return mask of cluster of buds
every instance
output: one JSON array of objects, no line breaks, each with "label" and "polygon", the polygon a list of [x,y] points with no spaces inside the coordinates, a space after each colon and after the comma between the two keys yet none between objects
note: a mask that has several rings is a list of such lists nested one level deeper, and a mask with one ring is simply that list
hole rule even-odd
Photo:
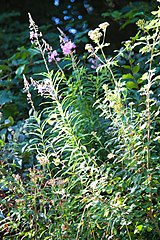
[{"label": "cluster of buds", "polygon": [[46,185],[55,186],[53,187],[58,186],[62,186],[62,187],[67,183],[68,179],[63,179],[59,177],[60,178],[53,178],[49,179],[46,183]]},{"label": "cluster of buds", "polygon": [[21,180],[21,176],[18,174],[14,174],[12,175],[15,180],[16,181],[20,181]]},{"label": "cluster of buds", "polygon": [[53,100],[55,100],[55,96],[53,92],[52,85],[52,83],[49,78],[48,80],[47,78],[39,82],[36,81],[32,78],[30,78],[31,82],[31,85],[35,88],[33,89],[37,90],[40,95],[45,97],[46,94],[49,94]]},{"label": "cluster of buds", "polygon": [[109,25],[109,23],[108,22],[104,22],[104,23],[99,24],[99,28],[103,31],[105,32],[107,28]]},{"label": "cluster of buds", "polygon": [[49,162],[48,158],[45,156],[37,156],[37,159],[39,163],[43,166],[47,165]]},{"label": "cluster of buds", "polygon": [[90,44],[86,44],[85,47],[85,51],[86,49],[89,53],[93,53],[94,51],[94,49],[92,45]]},{"label": "cluster of buds", "polygon": [[24,93],[27,93],[27,97],[28,103],[30,103],[32,107],[32,109],[36,110],[35,109],[34,104],[32,100],[32,96],[29,90],[30,86],[30,84],[26,78],[24,74],[23,76],[24,84],[24,89],[23,87]]},{"label": "cluster of buds", "polygon": [[91,40],[95,43],[98,44],[100,40],[100,38],[101,38],[103,34],[102,34],[101,30],[105,33],[106,30],[109,25],[109,24],[108,22],[104,22],[104,23],[99,24],[99,27],[93,30],[89,31],[88,35]]},{"label": "cluster of buds", "polygon": [[41,35],[33,31],[30,31],[30,39],[32,44],[36,42],[37,42],[39,36],[41,36]]},{"label": "cluster of buds", "polygon": [[102,35],[101,31],[100,33],[100,28],[96,28],[96,29],[89,31],[88,35],[91,40],[96,43],[99,43],[100,39]]},{"label": "cluster of buds", "polygon": [[38,38],[42,36],[42,35],[41,31],[39,34],[39,30],[38,27],[33,20],[30,13],[28,13],[29,17],[29,21],[30,23],[29,27],[30,31],[30,38],[32,45],[34,43],[37,47],[38,45]]},{"label": "cluster of buds", "polygon": [[34,168],[33,169],[29,168],[28,171],[29,169],[29,175],[30,179],[33,183],[37,183],[38,181],[43,179],[44,177],[44,176],[41,170]]}]

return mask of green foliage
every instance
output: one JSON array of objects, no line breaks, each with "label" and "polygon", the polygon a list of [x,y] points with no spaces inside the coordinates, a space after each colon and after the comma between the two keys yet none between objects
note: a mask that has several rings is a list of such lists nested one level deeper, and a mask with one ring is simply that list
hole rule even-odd
[{"label": "green foliage", "polygon": [[[159,222],[160,218],[159,203],[159,146],[160,142],[159,129],[160,122],[159,113],[159,83],[160,75],[159,59],[160,51],[159,47],[160,41],[160,10],[152,12],[152,20],[138,22],[139,31],[136,36],[125,42],[123,47],[115,56],[106,57],[103,49],[109,45],[104,41],[108,26],[107,22],[99,25],[96,29],[89,32],[89,37],[93,43],[85,46],[89,54],[87,64],[81,63],[74,52],[74,46],[70,40],[66,40],[65,34],[60,30],[61,48],[70,46],[68,53],[63,56],[64,51],[54,53],[53,61],[48,65],[47,56],[52,49],[44,40],[39,32],[30,15],[30,30],[33,34],[33,40],[36,54],[41,53],[46,70],[41,70],[28,80],[28,73],[25,69],[25,57],[18,66],[16,74],[24,73],[24,89],[27,94],[27,98],[31,106],[29,116],[24,125],[15,130],[14,139],[10,144],[17,144],[17,150],[14,155],[19,157],[12,162],[7,157],[1,160],[1,193],[2,197],[1,204],[2,208],[0,216],[1,220],[0,230],[5,239],[125,239],[157,240],[160,235]],[[2,130],[14,124],[14,119],[7,115],[8,121],[1,121]],[[24,145],[25,141],[15,138],[22,133],[29,142]],[[2,101],[10,102],[9,94]],[[30,165],[24,164],[26,158],[30,159]],[[4,144],[1,140],[0,145],[3,151]],[[35,51],[22,49],[26,53]],[[57,54],[61,57],[61,61],[57,58]],[[92,63],[92,69],[90,67],[90,59]],[[18,162],[22,159],[22,165]],[[39,104],[35,103],[38,98]],[[42,60],[38,59],[37,64]]]},{"label": "green foliage", "polygon": [[139,19],[143,19],[147,20],[151,18],[151,16],[150,12],[157,6],[157,2],[155,1],[148,2],[144,1],[132,1],[128,4],[122,7],[121,9],[117,10],[112,10],[112,9],[106,12],[102,13],[102,16],[106,18],[106,17],[110,17],[111,18],[119,24],[120,24],[120,29],[124,29],[127,26],[131,24],[135,24]]},{"label": "green foliage", "polygon": [[[27,24],[22,24],[17,20],[20,15],[20,13],[18,12],[3,12],[5,13],[1,13],[0,19],[0,23],[2,27],[0,29],[0,58],[3,59],[7,58],[9,56],[14,53],[15,49],[19,46],[26,44],[26,41],[28,37],[28,29]],[[13,40],[14,38],[14,42]]]}]

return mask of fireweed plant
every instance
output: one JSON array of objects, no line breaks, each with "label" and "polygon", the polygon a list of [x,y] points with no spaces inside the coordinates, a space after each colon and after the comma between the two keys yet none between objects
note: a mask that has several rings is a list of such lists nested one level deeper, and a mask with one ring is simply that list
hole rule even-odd
[{"label": "fireweed plant", "polygon": [[[26,123],[25,129],[28,133],[29,141],[24,150],[30,151],[36,160],[31,169],[26,169],[22,175],[4,170],[6,166],[3,167],[1,184],[9,190],[2,201],[1,222],[1,231],[5,239],[94,239],[113,239],[156,240],[160,237],[159,184],[159,145],[160,141],[159,128],[160,123],[159,114],[159,90],[160,68],[159,64],[160,48],[160,10],[152,12],[153,18],[146,22],[142,20],[138,20],[139,31],[136,36],[125,42],[121,50],[111,57],[105,55],[105,48],[110,44],[105,42],[107,29],[110,25],[106,22],[101,24],[94,30],[88,32],[90,42],[85,48],[88,53],[88,58],[85,63],[80,61],[76,55],[77,46],[59,29],[60,35],[60,49],[54,50],[43,38],[37,26],[29,13],[30,29],[30,38],[34,48],[41,54],[46,68],[46,72],[42,72],[32,78],[24,77],[24,90],[31,105],[30,116]],[[32,96],[33,89],[43,99],[40,108],[36,109]]]}]

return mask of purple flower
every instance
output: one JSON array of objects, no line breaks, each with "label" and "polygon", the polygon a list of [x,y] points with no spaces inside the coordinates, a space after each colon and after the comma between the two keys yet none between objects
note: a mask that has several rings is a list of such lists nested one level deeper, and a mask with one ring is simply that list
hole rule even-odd
[{"label": "purple flower", "polygon": [[71,54],[72,50],[76,48],[76,45],[70,41],[68,41],[60,45],[62,49],[64,55],[66,55]]},{"label": "purple flower", "polygon": [[93,69],[97,68],[93,65],[91,65],[91,68]]},{"label": "purple flower", "polygon": [[[56,50],[55,50],[52,52],[48,53],[48,62],[52,62],[53,60],[60,61],[60,58],[56,56],[58,56],[58,54]],[[56,57],[57,57],[57,58],[56,59]]]},{"label": "purple flower", "polygon": [[98,67],[102,66],[102,65],[97,58],[92,59],[94,58],[92,58],[88,60],[90,61],[88,62],[91,62],[91,67],[92,69],[96,69]]}]

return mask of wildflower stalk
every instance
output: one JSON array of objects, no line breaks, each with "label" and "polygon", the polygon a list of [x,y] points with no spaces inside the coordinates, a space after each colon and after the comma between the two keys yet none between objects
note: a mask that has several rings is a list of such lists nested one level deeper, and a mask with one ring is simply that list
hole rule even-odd
[{"label": "wildflower stalk", "polygon": [[[106,30],[110,23],[106,22],[105,23],[99,24],[99,28],[94,29],[96,30],[91,30],[88,34],[90,38],[97,46],[97,48],[96,46],[94,51],[94,49],[90,44],[86,44],[86,48],[91,54],[90,53],[89,57],[93,55],[97,59],[98,59],[101,64],[108,69],[111,75],[114,84],[116,87],[117,83],[114,74],[110,66],[111,62],[113,63],[114,59],[114,57],[111,61],[111,59],[108,60],[105,53],[103,49],[108,46],[109,46],[109,43],[105,43]],[[102,58],[98,56],[97,52],[98,52],[99,49],[102,55]],[[100,42],[100,38],[103,36],[102,42]],[[103,61],[102,59],[103,57]]]},{"label": "wildflower stalk", "polygon": [[[48,66],[45,56],[44,51],[42,48],[42,47],[39,41],[39,36],[43,35],[40,33],[39,35],[38,31],[38,27],[33,20],[30,13],[28,13],[30,24],[30,28],[33,32],[33,38],[35,38],[35,43],[37,48],[40,52],[42,56],[46,69],[48,73],[50,72]],[[43,41],[44,45],[45,44],[47,43]]]},{"label": "wildflower stalk", "polygon": [[38,41],[37,40],[38,45],[38,49],[39,49],[43,59],[47,72],[50,73],[50,72],[47,61],[45,57],[45,55],[41,45],[39,41],[39,39],[37,39]]}]

